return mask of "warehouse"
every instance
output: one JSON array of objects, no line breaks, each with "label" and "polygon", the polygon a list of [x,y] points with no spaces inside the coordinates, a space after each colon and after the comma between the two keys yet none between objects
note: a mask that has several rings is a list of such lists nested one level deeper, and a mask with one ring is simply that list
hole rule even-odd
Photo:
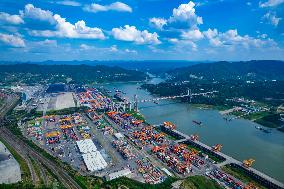
[{"label": "warehouse", "polygon": [[111,180],[121,177],[126,176],[130,174],[131,174],[131,172],[129,168],[126,169],[125,169],[115,172],[111,173],[108,175],[106,177],[107,180]]},{"label": "warehouse", "polygon": [[76,141],[77,145],[79,149],[82,154],[83,159],[86,166],[88,170],[89,171],[91,172],[105,169],[107,166],[107,162],[106,162],[101,154],[97,149],[95,145],[91,139],[83,139],[85,140]]},{"label": "warehouse", "polygon": [[83,160],[84,158],[85,165],[86,165],[88,170],[92,172],[95,171],[102,170],[107,167],[107,163],[106,162],[99,151],[95,151],[97,152],[91,152],[84,154],[82,154]]},{"label": "warehouse", "polygon": [[78,147],[81,153],[86,153],[93,152],[97,151],[97,149],[95,145],[91,139],[86,139],[84,140],[76,141]]}]

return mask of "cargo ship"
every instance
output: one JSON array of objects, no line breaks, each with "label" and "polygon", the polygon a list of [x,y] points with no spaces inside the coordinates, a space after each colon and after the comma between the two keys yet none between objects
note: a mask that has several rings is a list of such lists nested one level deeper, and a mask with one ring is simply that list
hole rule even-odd
[{"label": "cargo ship", "polygon": [[265,128],[259,126],[255,126],[255,128],[259,130],[264,132],[265,133],[271,133],[271,131],[267,129],[263,129]]},{"label": "cargo ship", "polygon": [[198,125],[202,125],[202,122],[200,121],[193,120],[192,122]]}]

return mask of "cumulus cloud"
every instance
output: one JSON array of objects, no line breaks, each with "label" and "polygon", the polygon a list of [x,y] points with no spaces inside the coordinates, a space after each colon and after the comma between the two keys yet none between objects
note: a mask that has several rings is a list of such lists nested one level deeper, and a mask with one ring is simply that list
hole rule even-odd
[{"label": "cumulus cloud", "polygon": [[137,51],[135,50],[125,49],[125,52],[130,53],[135,53],[136,55]]},{"label": "cumulus cloud", "polygon": [[0,33],[0,41],[6,44],[7,45],[14,47],[25,47],[25,43],[23,39],[20,37],[16,35],[12,35]]},{"label": "cumulus cloud", "polygon": [[0,12],[0,23],[5,23],[9,24],[18,25],[24,23],[24,20],[18,15],[11,15],[7,13],[3,12]]},{"label": "cumulus cloud", "polygon": [[185,4],[181,4],[176,8],[173,9],[172,16],[166,19],[164,18],[152,18],[149,20],[150,24],[154,26],[159,29],[161,29],[166,25],[171,28],[179,29],[184,28],[197,29],[199,25],[203,24],[203,18],[195,14],[195,8],[196,4],[191,1],[189,3]]},{"label": "cumulus cloud", "polygon": [[222,32],[218,32],[217,29],[208,29],[207,31],[203,32],[204,34],[208,39],[211,45],[216,47],[225,46],[230,46],[232,47],[237,46],[241,46],[247,48],[252,47],[259,48],[265,46],[274,46],[277,44],[271,39],[265,39],[254,38],[250,36],[246,35],[243,36],[239,35],[237,30],[236,29],[232,30],[229,30],[223,33]]},{"label": "cumulus cloud", "polygon": [[202,17],[196,15],[195,10],[195,4],[191,1],[187,4],[180,4],[178,8],[174,8],[173,10],[173,14],[169,19],[168,21],[171,23],[178,22],[187,23],[189,27],[196,28],[198,25],[203,24],[203,20]]},{"label": "cumulus cloud", "polygon": [[269,0],[265,2],[261,2],[260,1],[259,6],[263,8],[266,7],[272,7],[277,6],[283,3],[284,3],[284,0]]},{"label": "cumulus cloud", "polygon": [[181,35],[181,36],[183,39],[192,40],[196,40],[196,41],[201,39],[205,37],[204,36],[202,32],[201,33],[199,29],[193,29],[195,30],[183,31]]},{"label": "cumulus cloud", "polygon": [[64,1],[58,1],[55,3],[68,6],[75,6],[73,7],[81,6],[81,3],[80,3],[76,1],[66,0],[62,0]]},{"label": "cumulus cloud", "polygon": [[124,3],[120,2],[114,2],[116,3],[112,3],[108,5],[101,5],[96,3],[92,3],[94,4],[84,6],[83,10],[84,9],[86,11],[95,13],[98,12],[107,11],[111,11],[128,12],[132,12],[132,8],[128,5]]},{"label": "cumulus cloud", "polygon": [[150,21],[150,25],[151,25],[158,29],[162,29],[164,25],[168,24],[167,23],[167,20],[163,18],[158,18],[152,17],[154,18],[150,18],[149,23]]},{"label": "cumulus cloud", "polygon": [[20,13],[21,17],[25,18],[29,18],[34,19],[41,21],[46,21],[52,24],[56,23],[55,22],[55,18],[54,20],[53,13],[51,11],[47,10],[43,10],[39,8],[33,7],[35,6],[31,4],[27,4],[26,6],[25,4],[25,8],[22,12],[21,10]]},{"label": "cumulus cloud", "polygon": [[29,31],[29,34],[33,36],[42,37],[51,37],[74,38],[95,39],[105,39],[105,38],[104,34],[100,28],[94,27],[87,27],[85,21],[82,20],[75,23],[76,24],[70,24],[72,23],[66,21],[66,19],[57,14],[54,14],[50,11],[43,10],[39,8],[35,8],[33,5],[29,4],[25,6],[25,10],[20,13],[25,17],[31,18],[37,20],[43,21],[47,21],[53,25],[55,25],[55,30],[33,30]]},{"label": "cumulus cloud", "polygon": [[276,27],[277,27],[282,18],[277,17],[275,12],[269,12],[265,14],[262,18],[264,20]]},{"label": "cumulus cloud", "polygon": [[170,38],[168,41],[176,46],[173,48],[177,51],[181,52],[188,51],[197,51],[197,47],[198,47],[196,43],[190,40],[179,39],[175,38]]},{"label": "cumulus cloud", "polygon": [[157,33],[156,32],[152,33],[151,33],[146,30],[141,31],[139,30],[134,26],[125,25],[124,27],[117,28],[113,28],[112,30],[112,34],[115,39],[125,41],[129,41],[134,42],[138,44],[159,44],[161,43],[158,38],[159,37]]}]

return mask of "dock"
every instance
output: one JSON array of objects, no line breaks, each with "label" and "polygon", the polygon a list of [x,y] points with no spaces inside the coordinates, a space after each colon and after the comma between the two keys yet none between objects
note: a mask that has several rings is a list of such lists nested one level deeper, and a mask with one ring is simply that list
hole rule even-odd
[{"label": "dock", "polygon": [[216,164],[217,167],[221,167],[225,165],[231,165],[231,166],[239,168],[245,171],[246,173],[265,186],[272,189],[282,189],[284,188],[284,184],[269,176],[253,168],[247,168],[243,166],[242,167],[243,163],[230,156],[225,154],[221,152],[218,152],[212,151],[212,148],[205,144],[199,141],[195,140],[191,140],[189,136],[175,129],[171,130],[161,125],[161,130],[179,139],[175,142],[177,143],[190,144],[198,147],[208,152],[216,157],[223,159],[224,161]]}]

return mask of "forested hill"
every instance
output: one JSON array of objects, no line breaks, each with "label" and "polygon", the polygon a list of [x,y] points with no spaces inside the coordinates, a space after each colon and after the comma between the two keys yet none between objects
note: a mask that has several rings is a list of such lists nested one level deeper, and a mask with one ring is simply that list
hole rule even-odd
[{"label": "forested hill", "polygon": [[235,79],[260,80],[284,80],[284,61],[266,60],[261,61],[234,62],[219,62],[202,64],[198,64],[187,67],[174,69],[168,72],[169,75],[172,76],[173,80],[179,81],[183,81],[188,80],[192,78],[199,78],[219,80]]},{"label": "forested hill", "polygon": [[113,67],[98,65],[94,66],[82,65],[47,65],[25,64],[14,64],[12,65],[0,65],[0,81],[12,81],[17,82],[17,80],[21,80],[21,82],[30,84],[42,81],[43,82],[64,82],[68,78],[72,79],[73,82],[78,83],[105,82],[120,81],[140,81],[146,79],[146,74],[142,72],[132,70],[128,70],[118,67]]}]

